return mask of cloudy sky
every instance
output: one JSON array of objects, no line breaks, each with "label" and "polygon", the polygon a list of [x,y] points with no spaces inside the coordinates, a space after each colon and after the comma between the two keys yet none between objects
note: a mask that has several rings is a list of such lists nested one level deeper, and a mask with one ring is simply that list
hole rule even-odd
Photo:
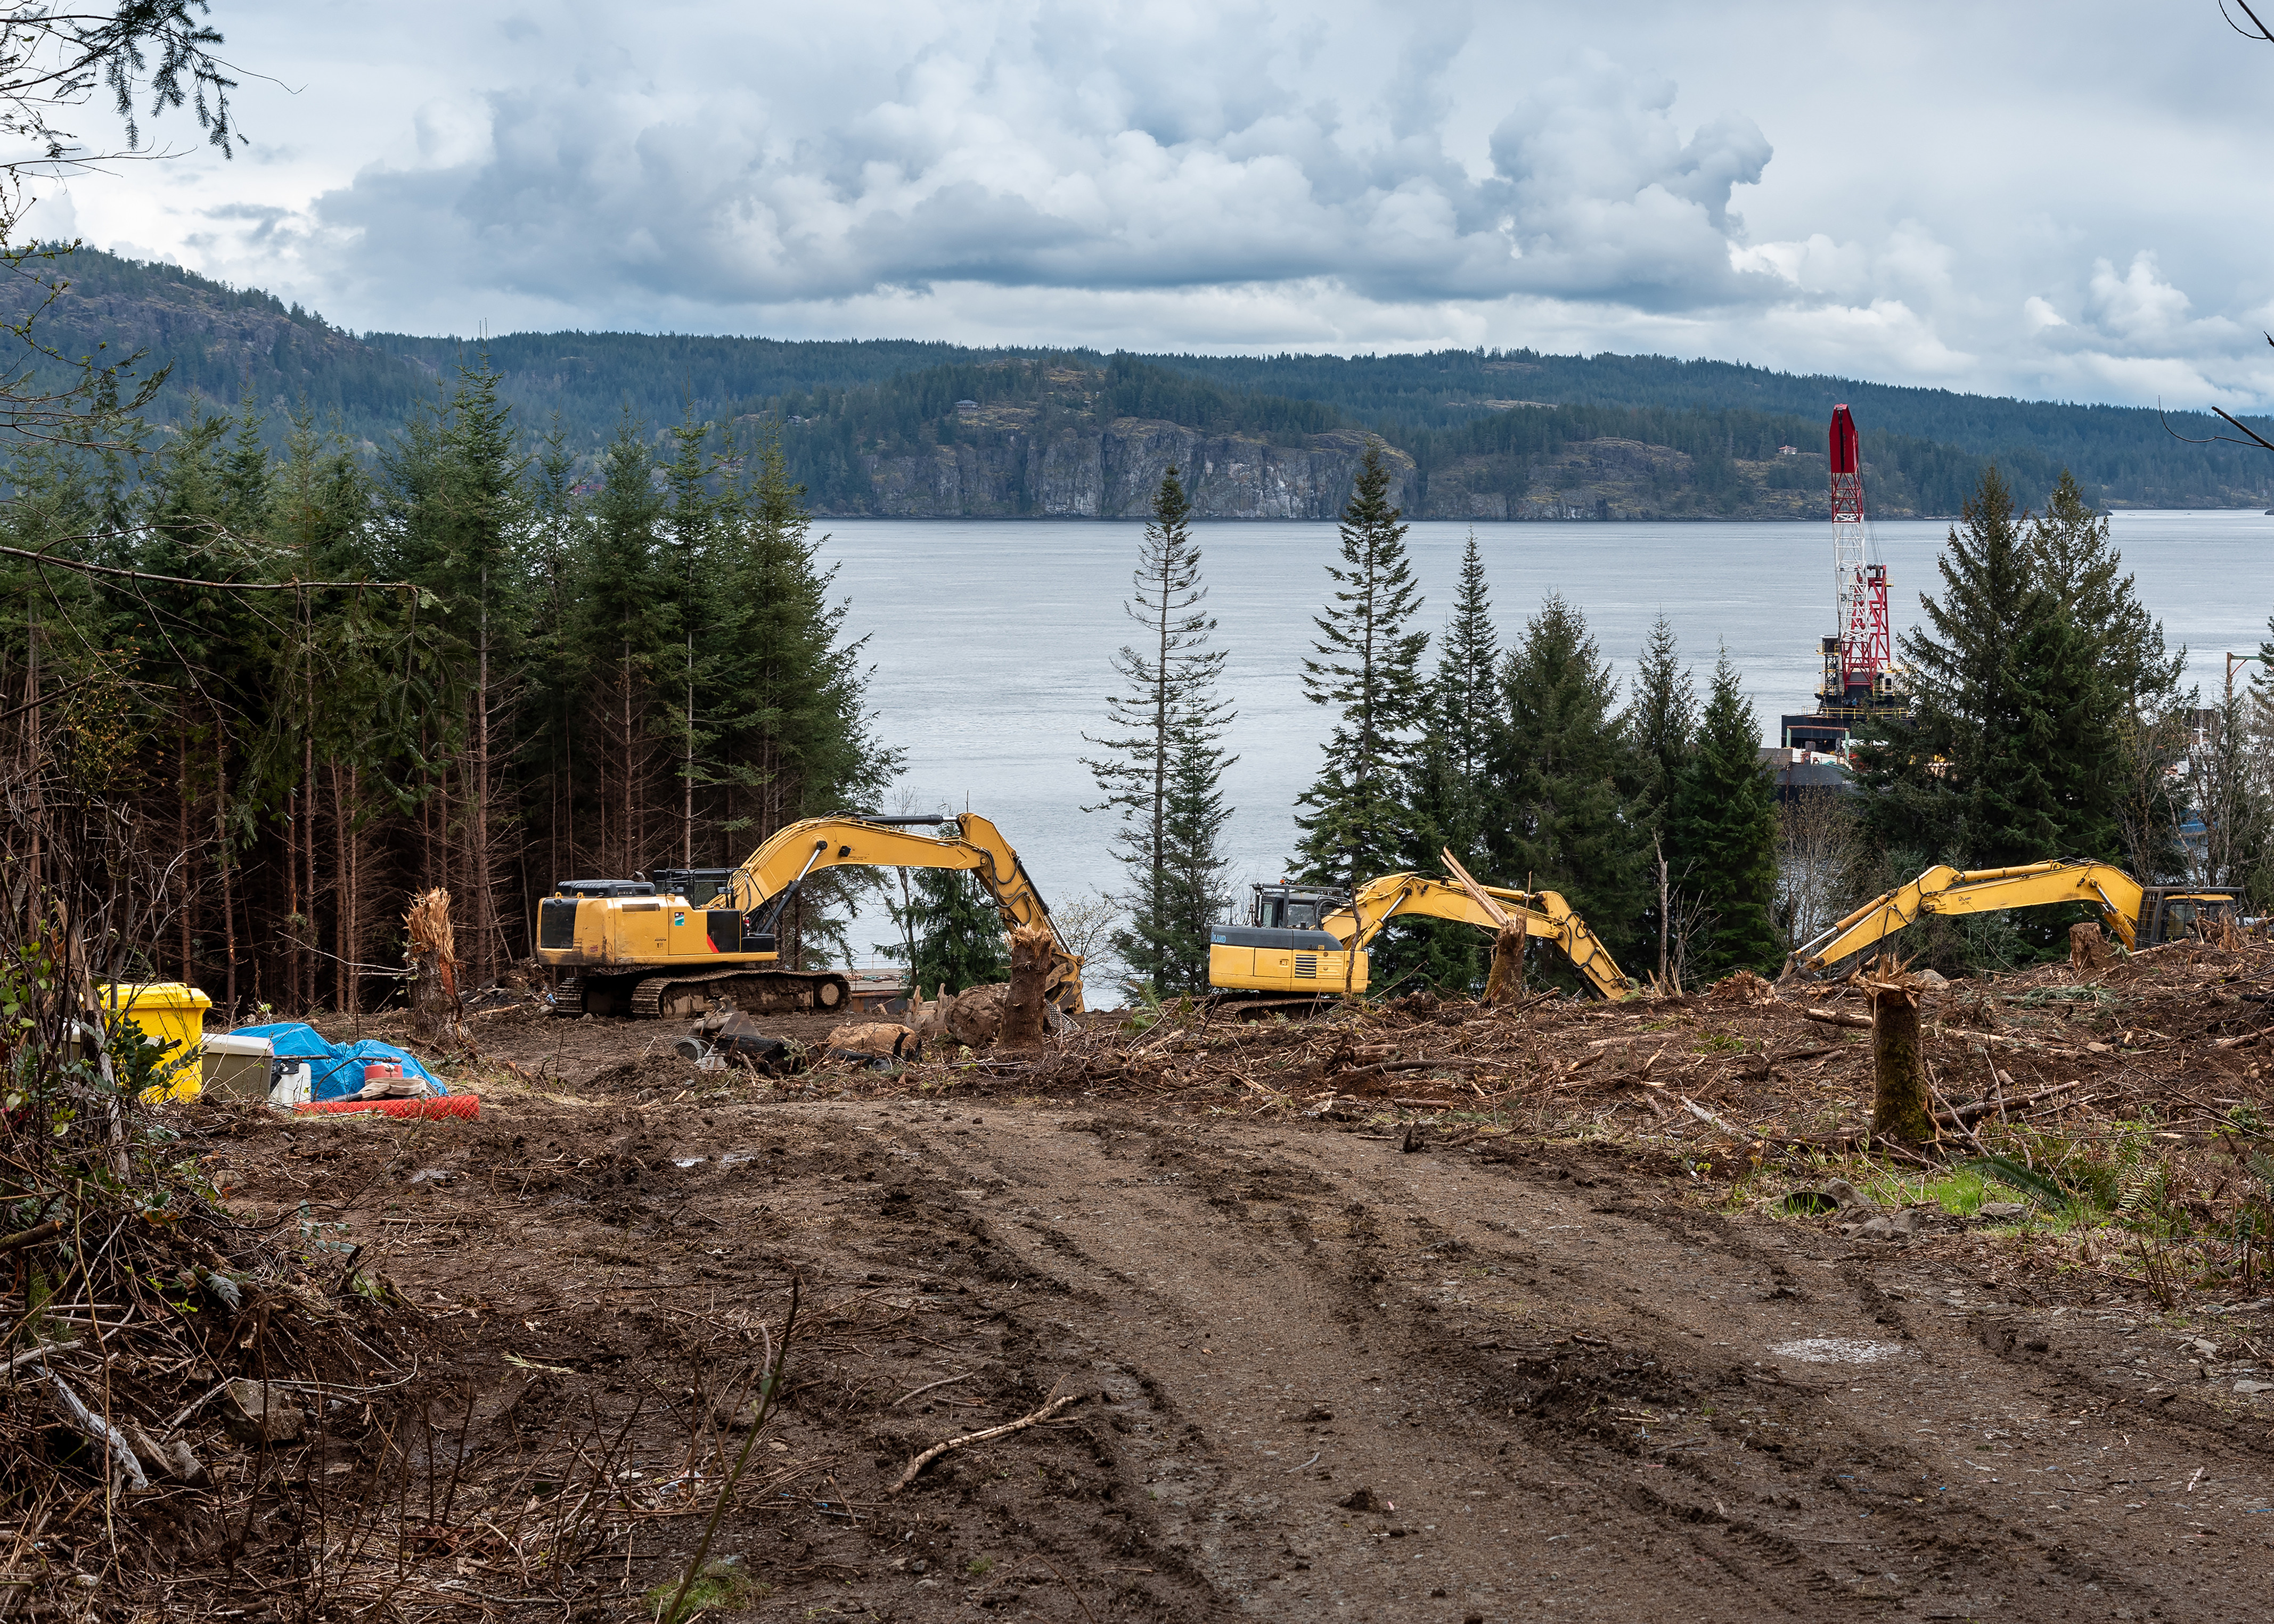
[{"label": "cloudy sky", "polygon": [[2041,7],[1992,4],[1282,4],[1234,0],[840,0],[822,7],[650,0],[635,8],[577,0],[215,0],[251,147],[223,164],[181,119],[160,124],[189,155],[75,180],[39,226],[297,298],[345,326],[443,334],[568,327],[1243,351],[1528,345],[1558,351],[1645,350],[2029,396],[2183,404],[2274,402],[2274,258],[2264,251],[2274,175],[2255,135],[2274,97],[2274,48],[2236,38],[2210,0]]}]

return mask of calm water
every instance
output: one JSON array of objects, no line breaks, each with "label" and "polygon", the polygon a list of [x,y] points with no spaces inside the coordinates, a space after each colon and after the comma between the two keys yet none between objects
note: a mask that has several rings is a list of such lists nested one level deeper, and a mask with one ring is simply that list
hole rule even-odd
[{"label": "calm water", "polygon": [[[876,669],[870,693],[882,736],[907,755],[900,787],[920,811],[968,807],[998,820],[1052,904],[1119,883],[1107,853],[1111,819],[1080,809],[1096,798],[1081,734],[1098,732],[1111,680],[1109,656],[1136,631],[1121,613],[1141,527],[1123,522],[834,522],[823,550]],[[1812,708],[1818,640],[1834,628],[1828,523],[1540,523],[1477,525],[1504,645],[1551,591],[1578,606],[1623,684],[1653,620],[1668,615],[1703,687],[1720,648],[1737,664],[1772,744],[1781,712]],[[1239,758],[1225,778],[1237,813],[1227,834],[1236,882],[1276,878],[1293,841],[1292,801],[1314,776],[1329,713],[1304,699],[1299,678],[1337,542],[1334,525],[1306,523],[1223,523],[1196,526],[1238,718],[1227,740]],[[2249,512],[2118,513],[2113,530],[2144,602],[2190,654],[2191,676],[2210,696],[2222,680],[2224,651],[2255,651],[2274,607],[2274,519]],[[1872,526],[1889,573],[1897,632],[1916,623],[1948,525],[1909,521]],[[1433,632],[1449,613],[1467,524],[1414,523],[1408,542]],[[883,929],[868,925],[854,935],[862,961]]]}]

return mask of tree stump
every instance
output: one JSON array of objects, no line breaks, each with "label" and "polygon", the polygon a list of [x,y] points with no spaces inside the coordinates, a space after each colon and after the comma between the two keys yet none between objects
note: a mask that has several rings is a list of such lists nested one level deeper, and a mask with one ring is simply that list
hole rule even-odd
[{"label": "tree stump", "polygon": [[1005,1047],[1024,1048],[1040,1046],[1047,1030],[1043,1007],[1055,955],[1055,935],[1046,924],[1017,929],[1011,935],[1011,974],[998,1041]]},{"label": "tree stump", "polygon": [[2102,928],[2098,923],[2081,922],[2072,926],[2069,933],[2070,959],[2073,969],[2078,972],[2089,972],[2101,968],[2107,962],[2107,945]]},{"label": "tree stump", "polygon": [[460,1025],[463,1010],[456,981],[457,965],[448,891],[438,888],[415,897],[405,918],[410,946],[412,1033],[415,1038],[431,1045],[461,1046],[465,1040]]},{"label": "tree stump", "polygon": [[1921,1035],[1919,1011],[1920,987],[1899,969],[1857,979],[1871,999],[1875,1089],[1872,1131],[1875,1136],[1911,1144],[1930,1143],[1935,1137]]},{"label": "tree stump", "polygon": [[1523,988],[1523,957],[1527,934],[1521,921],[1500,930],[1495,936],[1484,1001],[1487,1005],[1513,1003],[1520,996]]}]

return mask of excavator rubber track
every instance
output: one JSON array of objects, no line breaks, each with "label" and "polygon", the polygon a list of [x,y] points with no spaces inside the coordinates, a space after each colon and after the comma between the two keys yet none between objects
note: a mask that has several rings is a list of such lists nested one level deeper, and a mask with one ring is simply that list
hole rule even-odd
[{"label": "excavator rubber track", "polygon": [[576,1019],[584,1014],[584,988],[581,977],[571,976],[560,982],[554,992],[553,1012],[557,1018]]},{"label": "excavator rubber track", "polygon": [[1244,1023],[1268,1019],[1278,1015],[1292,1020],[1310,1018],[1340,1007],[1342,1000],[1338,995],[1322,993],[1290,996],[1247,993],[1235,990],[1211,993],[1205,1006],[1212,1017]]},{"label": "excavator rubber track", "polygon": [[[686,995],[703,999],[706,1009],[718,998],[731,1001],[738,1010],[749,1013],[811,1011],[822,1013],[840,1013],[850,1008],[851,988],[843,974],[728,967],[705,973],[673,972],[646,976],[633,988],[630,1002],[633,1019],[661,1019],[666,1007]],[[675,1018],[704,1011],[691,1009],[674,1012]]]}]

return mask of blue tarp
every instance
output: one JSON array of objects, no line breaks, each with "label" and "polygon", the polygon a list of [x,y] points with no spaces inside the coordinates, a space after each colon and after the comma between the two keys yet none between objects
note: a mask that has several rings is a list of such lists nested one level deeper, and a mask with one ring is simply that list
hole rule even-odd
[{"label": "blue tarp", "polygon": [[305,1023],[280,1023],[234,1028],[230,1035],[268,1040],[275,1057],[311,1060],[313,1078],[312,1098],[319,1101],[338,1100],[358,1093],[364,1086],[363,1065],[367,1062],[400,1062],[405,1075],[425,1079],[437,1094],[448,1094],[447,1086],[406,1050],[372,1039],[341,1045],[330,1042]]}]

